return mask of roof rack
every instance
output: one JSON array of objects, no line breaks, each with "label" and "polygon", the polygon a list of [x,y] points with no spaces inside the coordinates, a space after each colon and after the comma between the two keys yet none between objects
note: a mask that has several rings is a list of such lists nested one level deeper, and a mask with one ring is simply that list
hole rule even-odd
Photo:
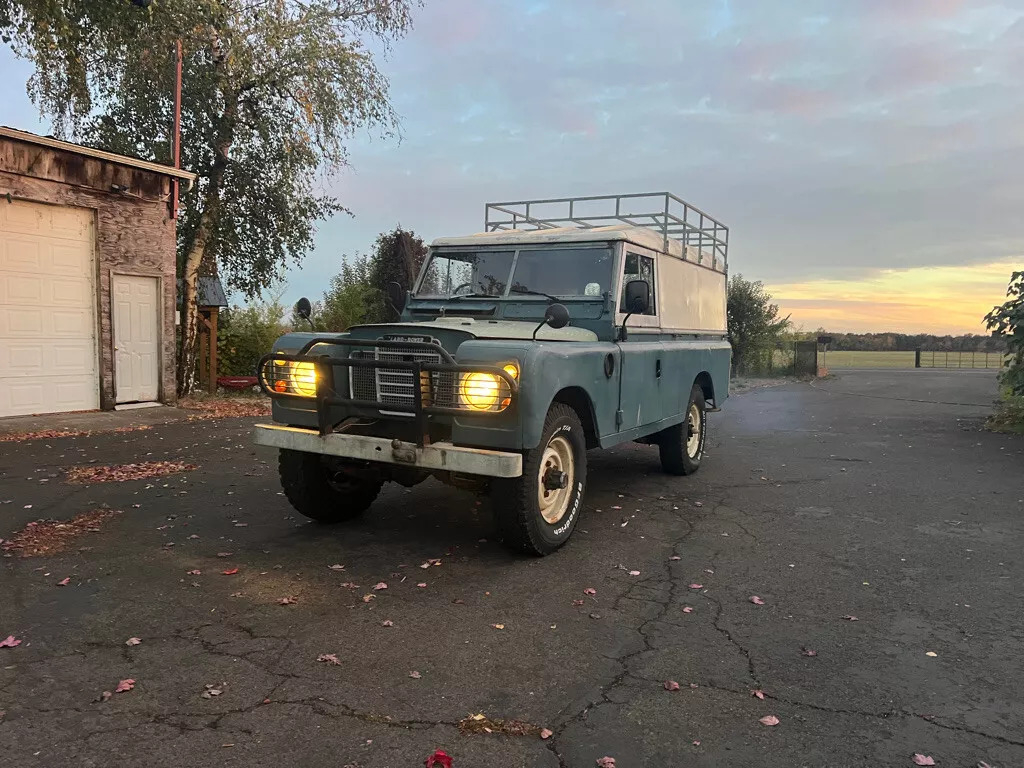
[{"label": "roof rack", "polygon": [[662,192],[618,195],[543,199],[524,201],[487,203],[485,210],[485,231],[552,229],[566,227],[591,228],[623,223],[630,226],[650,229],[662,234],[667,252],[670,238],[697,249],[702,260],[709,257],[716,268],[726,269],[729,229],[719,221],[671,193]]}]

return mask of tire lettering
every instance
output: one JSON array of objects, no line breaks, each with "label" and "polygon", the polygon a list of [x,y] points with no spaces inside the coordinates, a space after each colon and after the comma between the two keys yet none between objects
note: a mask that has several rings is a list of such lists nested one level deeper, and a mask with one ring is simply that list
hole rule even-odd
[{"label": "tire lettering", "polygon": [[577,488],[576,497],[571,511],[566,523],[562,526],[554,530],[555,536],[560,535],[570,528],[579,508],[582,497],[583,487],[583,483],[579,481]]}]

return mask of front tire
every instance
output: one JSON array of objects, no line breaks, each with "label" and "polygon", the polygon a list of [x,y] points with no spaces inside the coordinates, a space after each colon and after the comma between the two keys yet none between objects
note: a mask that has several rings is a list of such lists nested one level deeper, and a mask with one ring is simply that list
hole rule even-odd
[{"label": "front tire", "polygon": [[682,423],[661,431],[658,442],[663,472],[675,475],[691,475],[699,469],[704,451],[706,432],[706,405],[703,391],[699,385],[695,383],[692,388],[687,406],[686,417]]},{"label": "front tire", "polygon": [[339,523],[357,517],[367,509],[377,497],[382,486],[381,482],[340,476],[331,472],[319,454],[283,449],[279,451],[279,474],[282,488],[286,497],[296,511],[320,523],[327,524]]},{"label": "front tire", "polygon": [[540,442],[537,447],[523,453],[523,475],[517,478],[492,481],[492,503],[500,538],[506,546],[518,551],[540,556],[552,553],[568,540],[577,523],[586,484],[586,441],[579,417],[573,409],[563,403],[553,403],[547,414]]}]

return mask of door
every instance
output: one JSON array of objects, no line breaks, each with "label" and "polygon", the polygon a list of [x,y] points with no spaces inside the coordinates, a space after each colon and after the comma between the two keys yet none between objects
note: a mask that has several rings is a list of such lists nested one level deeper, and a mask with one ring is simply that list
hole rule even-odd
[{"label": "door", "polygon": [[159,325],[158,278],[114,274],[112,278],[112,296],[116,403],[156,401],[159,395],[158,376],[159,365],[158,332]]},{"label": "door", "polygon": [[96,335],[94,230],[92,210],[0,198],[0,416],[99,409],[99,383]]},{"label": "door", "polygon": [[645,313],[632,315],[626,323],[628,330],[627,340],[620,343],[621,355],[620,384],[620,408],[622,415],[619,431],[626,431],[657,422],[663,418],[661,389],[662,383],[663,347],[660,337],[655,253],[625,243],[622,261],[623,268],[619,283],[619,301],[617,324],[621,325],[625,317],[623,306],[626,283],[632,280],[643,280],[650,285],[650,305]]}]

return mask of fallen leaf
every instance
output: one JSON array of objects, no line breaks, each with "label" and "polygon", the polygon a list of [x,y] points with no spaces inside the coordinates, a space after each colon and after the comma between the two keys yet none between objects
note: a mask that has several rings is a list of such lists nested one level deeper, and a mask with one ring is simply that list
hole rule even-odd
[{"label": "fallen leaf", "polygon": [[542,740],[546,740],[550,738],[553,734],[551,730],[546,728],[542,728],[539,735]]},{"label": "fallen leaf", "polygon": [[279,605],[285,606],[295,604],[297,603],[297,599],[291,596],[287,596],[281,598],[277,601]]},{"label": "fallen leaf", "polygon": [[98,703],[104,702],[109,700],[113,695],[111,691],[102,691],[97,697],[94,701]]},{"label": "fallen leaf", "polygon": [[341,661],[337,658],[336,654],[331,653],[329,654],[322,654],[317,657],[317,661],[327,663],[333,665],[340,665]]},{"label": "fallen leaf", "polygon": [[703,502],[699,501],[695,501],[694,504],[695,507],[703,507]]},{"label": "fallen leaf", "polygon": [[491,624],[491,626],[495,629],[500,630],[504,630],[505,626],[504,624],[496,623],[495,624]]},{"label": "fallen leaf", "polygon": [[759,689],[754,689],[756,690],[751,690],[751,695],[759,699],[763,700],[765,699],[765,695],[763,691]]},{"label": "fallen leaf", "polygon": [[933,757],[924,755],[920,753],[915,753],[912,758],[913,764],[920,766],[935,766],[936,762]]},{"label": "fallen leaf", "polygon": [[345,566],[340,564],[334,564],[327,567],[329,568],[329,569],[337,571],[345,570]]},{"label": "fallen leaf", "polygon": [[682,608],[682,612],[687,613],[691,613],[695,610],[690,606],[685,606]]},{"label": "fallen leaf", "polygon": [[422,676],[420,672],[416,671],[411,671],[408,676],[413,679],[421,679]]},{"label": "fallen leaf", "polygon": [[452,758],[443,751],[441,750],[437,750],[432,755],[427,757],[425,763],[425,768],[452,768]]},{"label": "fallen leaf", "polygon": [[596,764],[598,768],[616,768],[615,758],[606,756],[601,758],[597,759]]},{"label": "fallen leaf", "polygon": [[764,605],[765,603],[763,599],[756,595],[754,595],[749,598],[750,602],[756,605]]},{"label": "fallen leaf", "polygon": [[383,582],[379,582],[374,585],[372,589],[376,591],[387,589],[388,587],[387,583]]},{"label": "fallen leaf", "polygon": [[581,599],[576,599],[574,600],[573,601],[573,605],[576,606],[582,606],[585,602]]},{"label": "fallen leaf", "polygon": [[692,590],[698,590],[703,588],[703,585],[699,583],[692,583],[688,585],[688,588]]},{"label": "fallen leaf", "polygon": [[681,560],[681,556],[675,555],[674,555],[669,558],[670,561],[677,561]]},{"label": "fallen leaf", "polygon": [[231,552],[219,552],[215,555],[219,558],[225,558],[230,557],[234,554]]},{"label": "fallen leaf", "polygon": [[233,575],[238,574],[239,570],[236,566],[236,568],[229,569],[222,572],[223,575]]},{"label": "fallen leaf", "polygon": [[9,635],[6,639],[0,641],[0,648],[7,647],[12,648],[16,647],[21,644],[22,641],[20,639],[16,639],[13,635]]},{"label": "fallen leaf", "polygon": [[779,725],[780,721],[778,717],[774,715],[767,715],[759,719],[759,721],[762,725],[769,726],[774,726]]},{"label": "fallen leaf", "polygon": [[104,508],[100,508],[75,515],[71,520],[43,520],[29,522],[22,530],[0,543],[0,550],[7,552],[15,552],[21,557],[48,556],[67,549],[78,536],[99,531],[99,523],[122,512]]},{"label": "fallen leaf", "polygon": [[201,575],[201,570],[197,569],[195,569],[187,571],[187,575]]},{"label": "fallen leaf", "polygon": [[817,656],[817,651],[806,647],[801,647],[801,655],[809,657],[813,657]]},{"label": "fallen leaf", "polygon": [[373,600],[375,599],[375,595],[371,594],[373,593],[369,593],[365,595],[364,595],[362,599],[363,603],[368,603]]},{"label": "fallen leaf", "polygon": [[689,686],[692,689],[696,689],[699,687],[698,684],[694,683],[690,683]]},{"label": "fallen leaf", "polygon": [[121,692],[127,692],[133,689],[135,684],[135,680],[128,678],[120,681],[115,689],[114,693]]},{"label": "fallen leaf", "polygon": [[394,622],[391,620],[385,620],[380,623],[384,627],[390,627],[394,626]]},{"label": "fallen leaf", "polygon": [[628,572],[630,576],[638,576],[642,573],[638,570],[632,570]]},{"label": "fallen leaf", "polygon": [[852,621],[859,621],[858,617],[851,615],[843,615],[845,616],[840,617],[845,620]]},{"label": "fallen leaf", "polygon": [[935,652],[933,651],[929,651],[924,655],[931,657],[936,657],[939,655]]},{"label": "fallen leaf", "polygon": [[196,534],[192,534],[187,537],[187,538],[191,540],[198,539],[200,538],[200,536]]},{"label": "fallen leaf", "polygon": [[132,637],[125,641],[125,646],[136,646],[142,643],[141,639],[137,637]]},{"label": "fallen leaf", "polygon": [[587,588],[583,590],[584,594],[589,595],[596,595],[596,589],[592,588]]},{"label": "fallen leaf", "polygon": [[592,619],[599,619],[601,618],[600,614],[596,613],[590,613],[589,616]]},{"label": "fallen leaf", "polygon": [[67,577],[56,583],[57,586],[65,586],[69,585],[70,581],[70,577]]},{"label": "fallen leaf", "polygon": [[422,582],[415,585],[419,588],[425,588],[427,587],[427,583],[424,583]]},{"label": "fallen leaf", "polygon": [[699,746],[701,745],[701,741],[699,740],[695,740],[693,741],[692,742],[693,746]]},{"label": "fallen leaf", "polygon": [[680,686],[678,682],[670,680],[666,680],[663,684],[665,690],[670,691],[676,691],[680,689]]},{"label": "fallen leaf", "polygon": [[197,469],[195,464],[176,461],[157,461],[131,464],[104,466],[90,465],[73,467],[66,472],[66,481],[72,483],[88,483],[121,482],[158,477]]}]

